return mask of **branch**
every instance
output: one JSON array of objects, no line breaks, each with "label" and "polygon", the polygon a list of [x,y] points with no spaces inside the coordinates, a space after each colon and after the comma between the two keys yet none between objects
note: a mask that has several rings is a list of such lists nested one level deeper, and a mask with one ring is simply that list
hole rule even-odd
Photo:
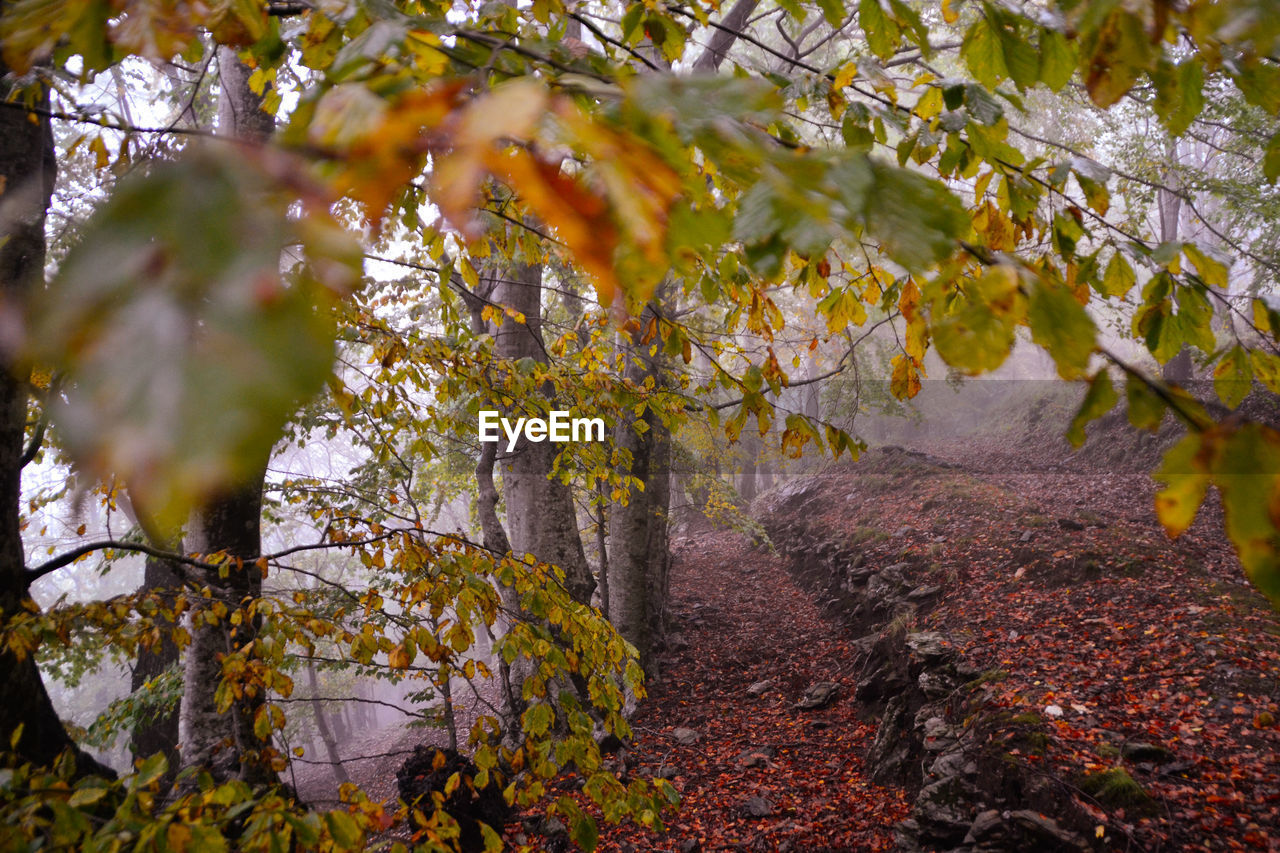
[{"label": "branch", "polygon": [[117,130],[128,133],[177,134],[216,138],[233,141],[226,137],[220,137],[210,131],[172,126],[166,127],[144,127],[81,115],[46,109],[15,102],[0,102],[0,108],[15,109],[31,115],[35,115],[52,119],[92,125],[107,129]]},{"label": "branch", "polygon": [[99,550],[113,550],[133,552],[198,568],[209,570],[217,570],[218,566],[207,562],[142,543],[135,543],[116,540],[104,540],[81,546],[30,569],[25,574],[25,583],[27,587],[38,579],[73,563],[85,556]]}]

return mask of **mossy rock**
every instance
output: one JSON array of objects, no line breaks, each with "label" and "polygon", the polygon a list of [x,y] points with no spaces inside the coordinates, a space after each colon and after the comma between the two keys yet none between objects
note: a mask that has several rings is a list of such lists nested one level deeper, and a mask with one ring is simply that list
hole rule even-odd
[{"label": "mossy rock", "polygon": [[1157,811],[1158,804],[1124,768],[1114,767],[1109,769],[1083,775],[1079,780],[1078,784],[1081,790],[1093,797],[1103,806],[1110,809],[1124,808],[1130,814],[1150,815]]}]

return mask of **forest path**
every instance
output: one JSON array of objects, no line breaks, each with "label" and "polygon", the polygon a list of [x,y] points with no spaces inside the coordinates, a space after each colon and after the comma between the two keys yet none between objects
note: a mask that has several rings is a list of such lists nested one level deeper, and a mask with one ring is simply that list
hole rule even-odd
[{"label": "forest path", "polygon": [[[858,720],[851,697],[859,673],[851,665],[856,655],[839,627],[824,619],[811,597],[794,583],[778,558],[752,548],[742,534],[708,530],[681,541],[672,575],[672,608],[675,615],[659,675],[633,721],[636,738],[628,759],[637,775],[667,776],[683,798],[679,814],[667,821],[668,833],[656,836],[634,826],[602,827],[600,850],[712,851],[717,850],[873,851],[893,848],[891,826],[906,817],[907,804],[902,792],[873,785],[864,776],[861,758],[874,735],[874,726]],[[840,684],[839,699],[822,709],[800,710],[793,707],[808,687],[821,681]],[[772,682],[759,696],[750,695],[751,686]]]}]

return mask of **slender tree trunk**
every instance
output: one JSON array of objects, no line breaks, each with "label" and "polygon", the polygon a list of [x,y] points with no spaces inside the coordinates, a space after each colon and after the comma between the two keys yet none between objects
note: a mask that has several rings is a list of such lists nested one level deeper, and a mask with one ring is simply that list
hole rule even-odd
[{"label": "slender tree trunk", "polygon": [[[259,740],[253,733],[254,716],[266,699],[258,689],[234,701],[228,713],[218,713],[214,694],[222,678],[222,658],[249,645],[255,634],[255,620],[245,620],[235,627],[223,621],[210,625],[196,616],[187,655],[181,712],[184,766],[204,766],[220,781],[238,776],[252,784],[273,784],[279,781],[270,761],[270,743]],[[232,563],[225,579],[216,572],[208,572],[200,579],[231,611],[261,594],[261,575],[255,563],[261,554],[261,511],[267,458],[262,458],[254,470],[258,473],[237,489],[220,496],[191,520],[188,546],[202,554],[225,553]],[[261,110],[261,100],[248,85],[250,70],[228,48],[219,48],[219,65],[222,93],[219,106],[218,133],[252,142],[264,142],[274,130],[274,119]]]},{"label": "slender tree trunk", "polygon": [[[42,286],[46,254],[45,219],[57,172],[52,133],[48,120],[18,109],[0,110],[0,299],[11,305],[21,305],[28,291]],[[24,549],[21,536],[20,501],[28,399],[27,383],[18,366],[7,360],[0,361],[0,620],[6,621],[32,604],[28,595]],[[9,739],[21,728],[16,750],[23,759],[46,766],[67,748],[75,754],[79,774],[115,775],[74,745],[53,707],[33,657],[17,658],[0,642],[0,684],[5,685],[0,710],[0,749],[9,749]],[[0,83],[0,99],[7,100],[8,86]],[[47,95],[42,95],[36,107],[48,109]],[[0,82],[9,71],[0,60]]]},{"label": "slender tree trunk", "polygon": [[337,740],[328,724],[319,695],[318,682],[314,662],[308,661],[307,668],[308,688],[311,694],[311,702],[318,732],[332,766],[335,779],[340,785],[350,782],[350,777],[342,762]]},{"label": "slender tree trunk", "polygon": [[[611,620],[620,634],[638,649],[643,665],[649,665],[654,644],[661,631],[669,557],[667,526],[670,496],[670,437],[660,417],[648,405],[640,418],[644,428],[638,429],[625,418],[615,430],[615,446],[631,455],[630,475],[644,484],[643,491],[635,490],[624,501],[618,501],[610,508],[609,547],[609,609]],[[627,345],[627,364],[623,376],[638,388],[650,378],[661,383],[660,356],[649,354],[649,346],[636,331]],[[656,313],[650,305],[641,315],[638,328],[645,330]]]},{"label": "slender tree trunk", "polygon": [[[1157,192],[1157,207],[1160,223],[1160,239],[1162,243],[1178,240],[1180,235],[1180,224],[1183,201],[1180,195],[1168,189],[1161,188]],[[1162,377],[1167,381],[1186,385],[1193,377],[1194,367],[1190,348],[1184,344],[1180,350],[1162,369]],[[1166,146],[1167,162],[1175,166],[1179,160],[1177,140],[1170,139]],[[1176,179],[1175,175],[1166,172],[1165,183],[1173,183]]]}]

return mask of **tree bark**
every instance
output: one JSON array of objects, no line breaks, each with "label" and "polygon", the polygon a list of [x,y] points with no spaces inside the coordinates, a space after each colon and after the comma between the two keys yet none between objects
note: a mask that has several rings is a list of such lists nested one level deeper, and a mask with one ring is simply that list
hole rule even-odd
[{"label": "tree bark", "polygon": [[[589,605],[595,584],[581,541],[571,487],[552,475],[558,447],[550,441],[530,442],[522,438],[512,453],[499,457],[507,511],[507,531],[512,549],[518,554],[531,553],[539,560],[559,566],[564,571],[566,589],[576,601]],[[541,267],[518,264],[505,271],[507,277],[496,281],[493,288],[494,301],[523,315],[526,321],[520,324],[509,317],[495,331],[495,350],[499,356],[515,361],[526,358],[543,363],[548,360],[541,333]]]},{"label": "tree bark", "polygon": [[[225,714],[217,711],[215,694],[222,677],[222,657],[247,647],[256,633],[255,620],[246,619],[234,627],[223,620],[211,626],[195,616],[186,661],[181,717],[183,765],[206,767],[218,782],[237,777],[254,784],[277,784],[279,779],[270,762],[270,743],[261,742],[253,732],[254,716],[266,701],[260,690],[248,691]],[[224,579],[216,571],[196,572],[198,580],[232,611],[261,594],[261,575],[255,563],[261,555],[261,511],[267,458],[262,458],[254,469],[257,473],[238,488],[221,495],[193,517],[189,527],[189,548],[201,554],[226,553],[231,567]],[[222,87],[218,118],[218,133],[251,142],[264,142],[274,130],[274,118],[261,109],[261,100],[248,85],[250,71],[229,48],[219,48],[219,70]]]},{"label": "tree bark", "polygon": [[712,72],[716,71],[748,20],[759,4],[759,0],[738,0],[721,21],[720,27],[715,30],[705,50],[693,64],[693,70],[699,72]]},{"label": "tree bark", "polygon": [[[171,781],[180,766],[179,741],[179,713],[177,708],[156,709],[153,716],[137,724],[131,735],[131,751],[135,759],[148,757],[158,752],[167,756],[169,768],[164,785]],[[139,647],[131,678],[131,692],[136,693],[144,688],[147,682],[160,676],[179,662],[179,651],[172,639],[171,632],[162,627],[158,644],[150,649]],[[166,602],[166,608],[172,608],[174,593],[179,586],[179,577],[172,562],[150,556],[145,563],[143,590]]]},{"label": "tree bark", "polygon": [[[46,254],[45,220],[56,177],[56,160],[50,121],[17,109],[0,110],[0,298],[8,305],[21,305],[29,291],[42,287]],[[27,579],[20,516],[21,486],[29,390],[20,368],[9,357],[0,356],[0,619],[5,622],[32,604],[27,592]],[[0,642],[0,682],[6,691],[0,706],[0,749],[9,749],[9,739],[21,728],[15,751],[21,758],[39,765],[49,765],[65,750],[73,751],[79,774],[116,775],[84,752],[70,738],[55,711],[32,655],[18,659]],[[7,100],[11,88],[4,81],[9,70],[0,60],[0,99]],[[48,110],[48,94],[42,93],[35,107]]]},{"label": "tree bark", "polygon": [[350,782],[350,777],[342,762],[337,740],[327,722],[324,710],[319,697],[319,691],[314,662],[308,660],[307,669],[308,687],[311,693],[311,701],[317,729],[332,766],[335,779],[340,785]]},{"label": "tree bark", "polygon": [[[639,650],[642,665],[650,666],[654,645],[662,630],[668,582],[669,548],[667,525],[670,497],[670,434],[661,419],[649,405],[639,419],[644,426],[639,430],[626,418],[616,426],[615,446],[631,454],[630,476],[643,483],[643,490],[633,490],[625,502],[615,501],[609,512],[609,610],[611,621],[620,634]],[[639,388],[652,376],[656,386],[661,382],[660,355],[649,353],[650,344],[642,341],[640,332],[634,332],[627,343],[627,364],[623,376]],[[656,313],[650,304],[641,315],[637,329],[645,330]]]}]

